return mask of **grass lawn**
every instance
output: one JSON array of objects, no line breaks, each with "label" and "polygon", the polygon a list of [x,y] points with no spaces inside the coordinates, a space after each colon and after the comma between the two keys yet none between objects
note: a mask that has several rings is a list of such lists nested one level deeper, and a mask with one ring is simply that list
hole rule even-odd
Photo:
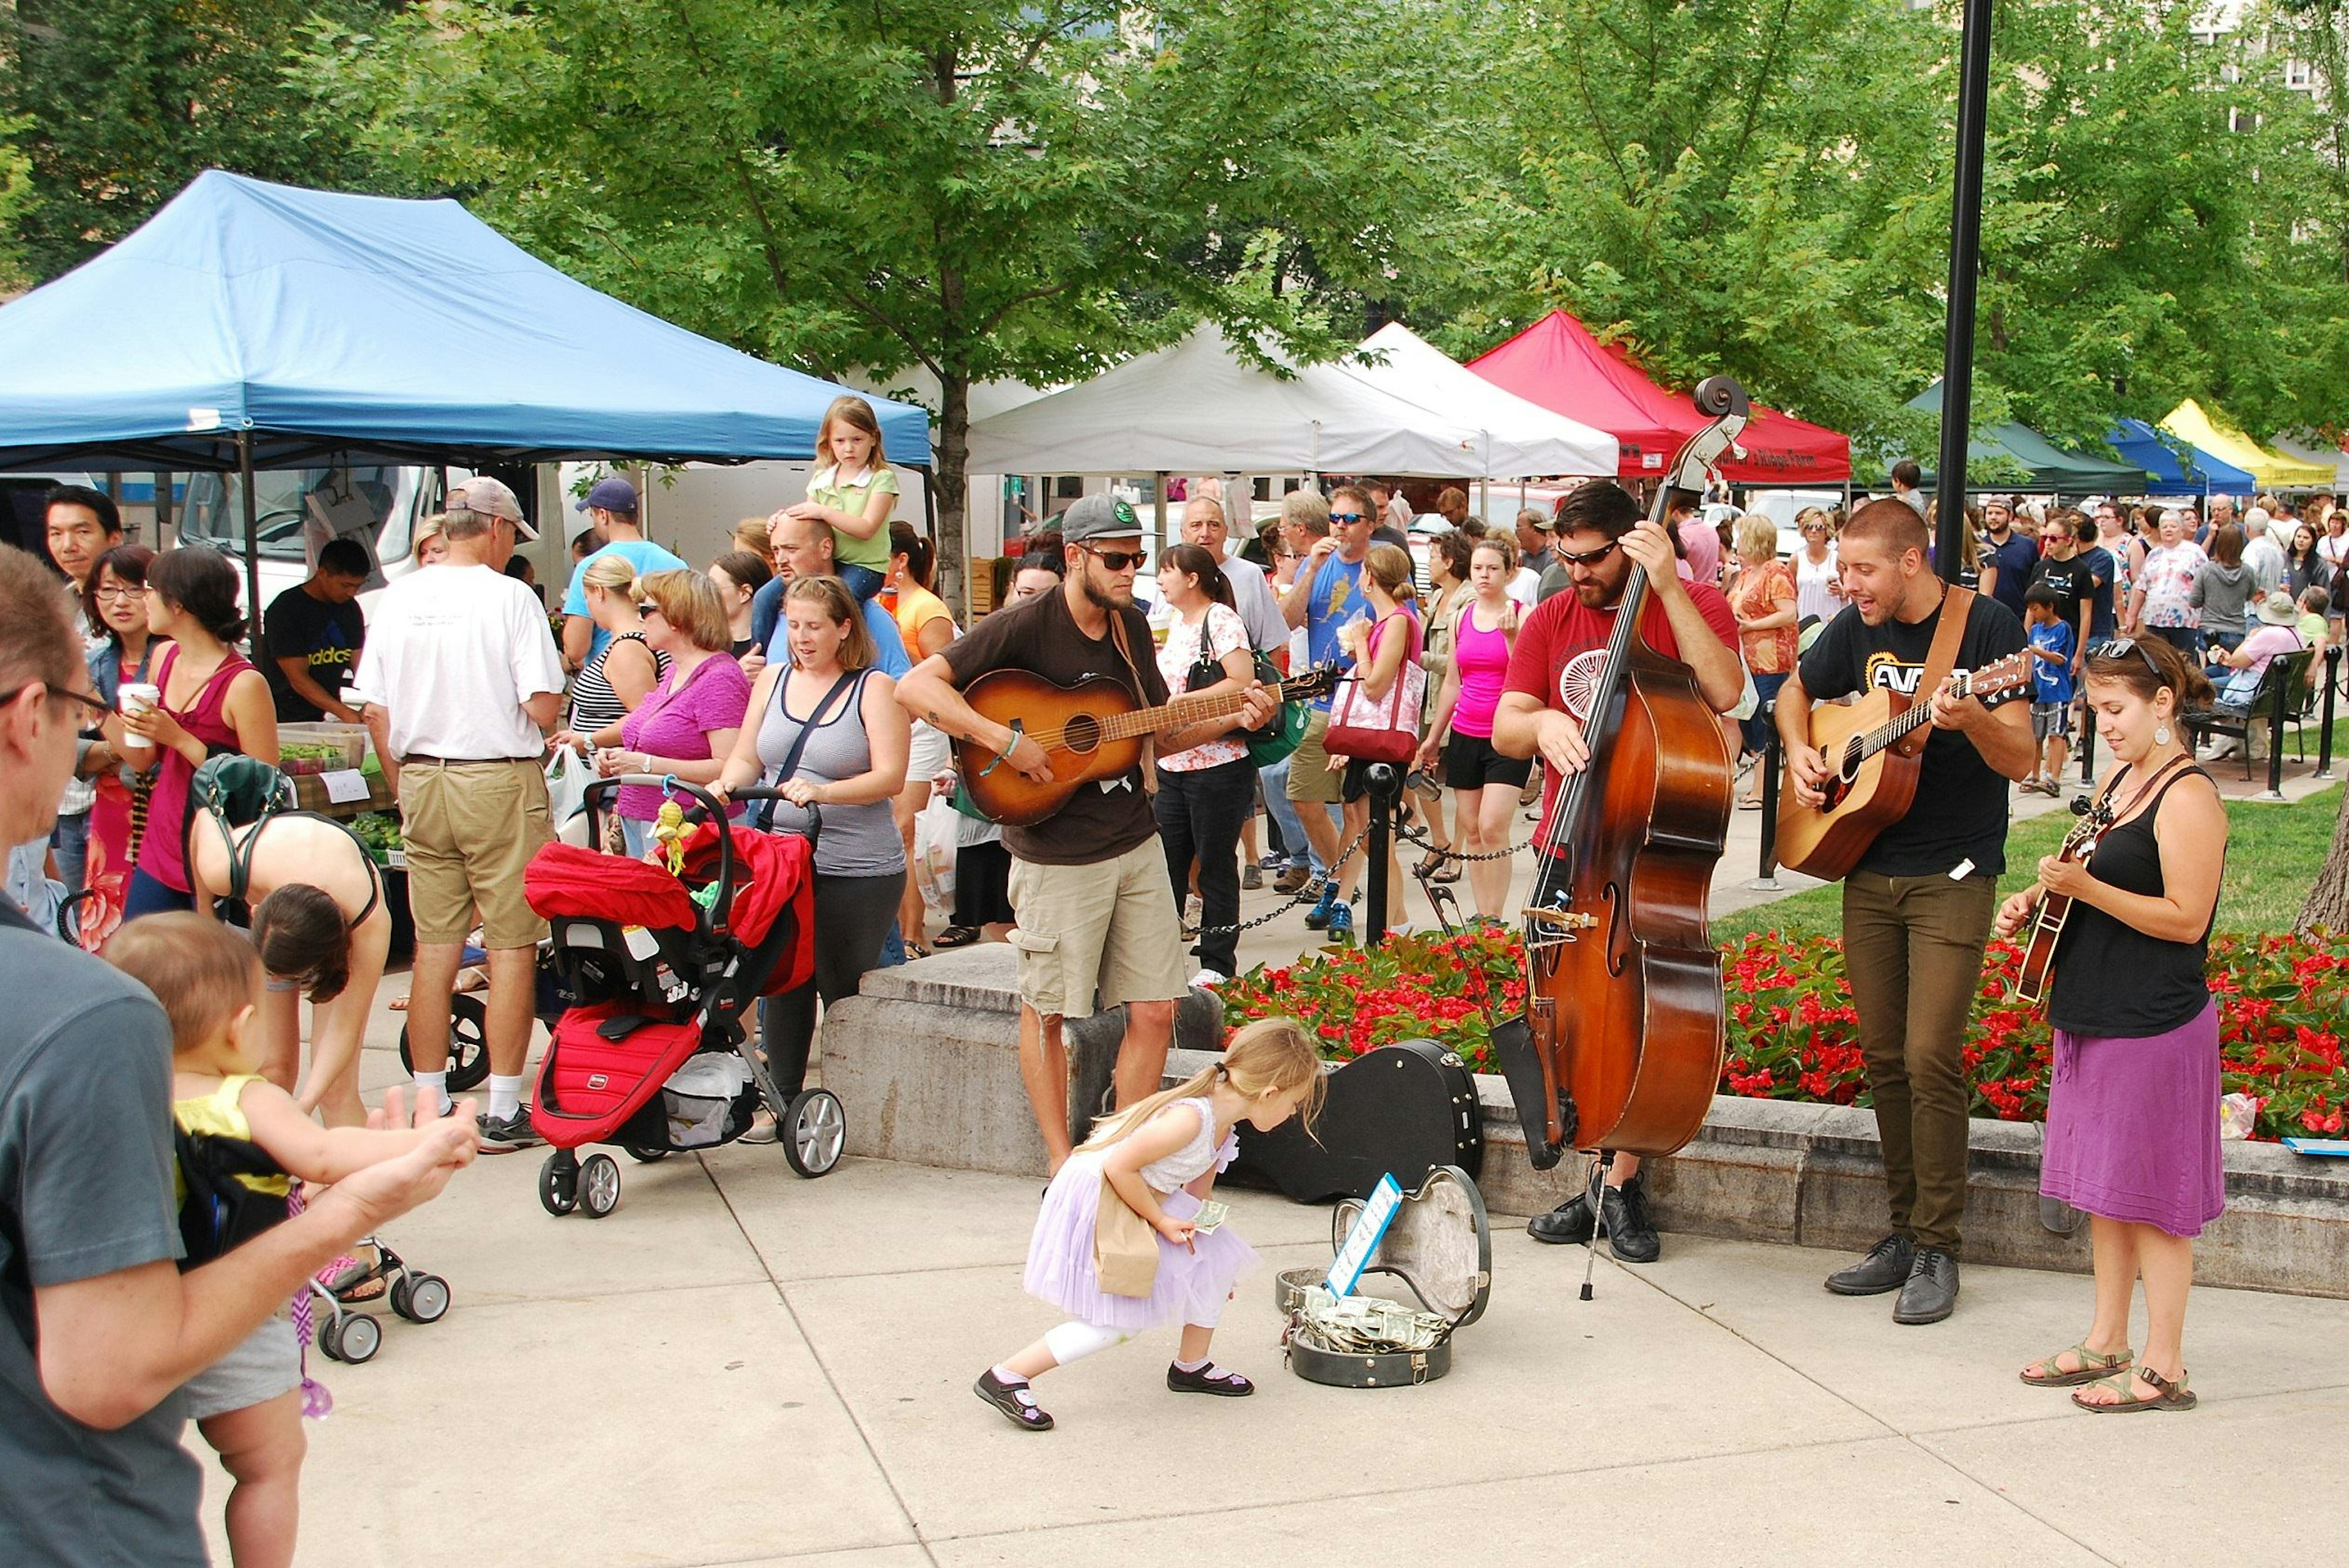
[{"label": "grass lawn", "polygon": [[[2291,805],[2230,802],[2227,805],[2230,826],[2229,856],[2216,917],[2217,929],[2246,932],[2288,931],[2323,864],[2343,807],[2343,786],[2337,784]],[[1841,888],[1831,885],[1739,911],[1713,923],[1715,944],[1736,947],[1755,931],[1794,938],[1840,937]],[[2039,859],[2054,851],[2074,820],[2068,812],[2055,812],[2014,825],[2006,845],[2008,870],[1999,885],[2002,898],[2032,881]]]}]

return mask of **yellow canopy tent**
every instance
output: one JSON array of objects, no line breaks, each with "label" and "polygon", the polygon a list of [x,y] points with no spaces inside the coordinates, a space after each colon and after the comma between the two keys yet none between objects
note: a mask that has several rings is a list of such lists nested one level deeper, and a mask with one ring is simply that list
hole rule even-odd
[{"label": "yellow canopy tent", "polygon": [[2188,399],[2161,421],[2161,428],[2192,445],[2251,473],[2264,489],[2328,489],[2337,481],[2334,467],[2293,458],[2257,443],[2245,434],[2213,421],[2193,399]]}]

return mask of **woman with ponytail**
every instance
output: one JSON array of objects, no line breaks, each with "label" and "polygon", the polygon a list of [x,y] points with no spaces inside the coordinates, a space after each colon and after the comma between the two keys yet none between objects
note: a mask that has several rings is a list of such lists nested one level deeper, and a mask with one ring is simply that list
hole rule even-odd
[{"label": "woman with ponytail", "polygon": [[[1228,734],[1159,759],[1154,807],[1174,898],[1180,913],[1195,863],[1202,910],[1195,985],[1215,985],[1236,972],[1239,890],[1237,844],[1253,805],[1257,777],[1242,735]],[[1228,581],[1214,556],[1201,545],[1180,543],[1161,554],[1160,595],[1175,615],[1158,656],[1160,671],[1173,698],[1245,691],[1255,680],[1253,653]]]},{"label": "woman with ponytail", "polygon": [[124,733],[142,739],[159,763],[137,860],[125,901],[124,919],[193,907],[184,854],[190,788],[196,769],[212,755],[241,753],[275,766],[280,755],[274,699],[264,676],[233,646],[245,635],[245,620],[238,609],[238,575],[223,555],[203,546],[183,546],[157,556],[148,568],[144,587],[150,637],[171,643],[157,656],[155,680],[160,700],[138,713],[107,722],[107,740],[119,750]]},{"label": "woman with ponytail", "polygon": [[[1236,1397],[1254,1392],[1249,1379],[1212,1364],[1211,1338],[1237,1280],[1257,1256],[1228,1224],[1203,1231],[1195,1225],[1216,1174],[1237,1156],[1236,1125],[1243,1120],[1268,1133],[1301,1112],[1309,1129],[1324,1088],[1321,1064],[1307,1030],[1290,1019],[1265,1019],[1236,1031],[1217,1063],[1179,1085],[1156,1094],[1096,1125],[1087,1142],[1064,1162],[1048,1189],[1032,1237],[1023,1283],[1029,1293],[1071,1315],[1029,1347],[980,1375],[975,1391],[1022,1429],[1045,1432],[1055,1424],[1032,1396],[1030,1382],[1043,1373],[1174,1321],[1184,1324],[1176,1358],[1165,1373],[1170,1391]],[[1156,1264],[1146,1295],[1105,1291],[1095,1257],[1103,1205],[1123,1204],[1155,1231]]]}]

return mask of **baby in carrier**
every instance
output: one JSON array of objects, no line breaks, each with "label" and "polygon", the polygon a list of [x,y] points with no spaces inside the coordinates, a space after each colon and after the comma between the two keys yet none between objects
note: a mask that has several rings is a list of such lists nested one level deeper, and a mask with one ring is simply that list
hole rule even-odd
[{"label": "baby in carrier", "polygon": [[[184,1272],[208,1262],[288,1217],[295,1179],[324,1185],[407,1151],[425,1135],[418,1132],[320,1127],[286,1092],[257,1075],[247,1053],[264,976],[257,953],[243,937],[213,920],[191,913],[162,913],[129,921],[111,938],[106,958],[152,992],[169,1018],[173,1038],[173,1111]],[[227,1509],[227,1531],[236,1568],[290,1564],[295,1558],[305,1406],[302,1345],[287,1314],[267,1320],[226,1356],[184,1386],[189,1413],[236,1482]],[[325,1413],[321,1390],[314,1414]]]}]

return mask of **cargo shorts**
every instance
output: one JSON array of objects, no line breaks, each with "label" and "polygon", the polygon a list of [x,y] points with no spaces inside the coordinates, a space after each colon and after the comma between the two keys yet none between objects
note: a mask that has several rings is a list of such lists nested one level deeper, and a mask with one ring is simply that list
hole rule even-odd
[{"label": "cargo shorts", "polygon": [[487,949],[531,948],[548,934],[548,924],[528,906],[523,873],[534,853],[553,837],[545,776],[535,760],[446,763],[417,760],[401,766],[398,785],[411,912],[419,944],[461,944],[479,918]]},{"label": "cargo shorts", "polygon": [[1162,845],[1154,835],[1115,858],[1088,865],[1044,865],[1013,857],[1008,888],[1017,921],[1008,939],[1018,953],[1018,984],[1022,1002],[1044,1017],[1084,1017],[1102,1009],[1131,1002],[1174,1001],[1186,988],[1185,952]]}]

